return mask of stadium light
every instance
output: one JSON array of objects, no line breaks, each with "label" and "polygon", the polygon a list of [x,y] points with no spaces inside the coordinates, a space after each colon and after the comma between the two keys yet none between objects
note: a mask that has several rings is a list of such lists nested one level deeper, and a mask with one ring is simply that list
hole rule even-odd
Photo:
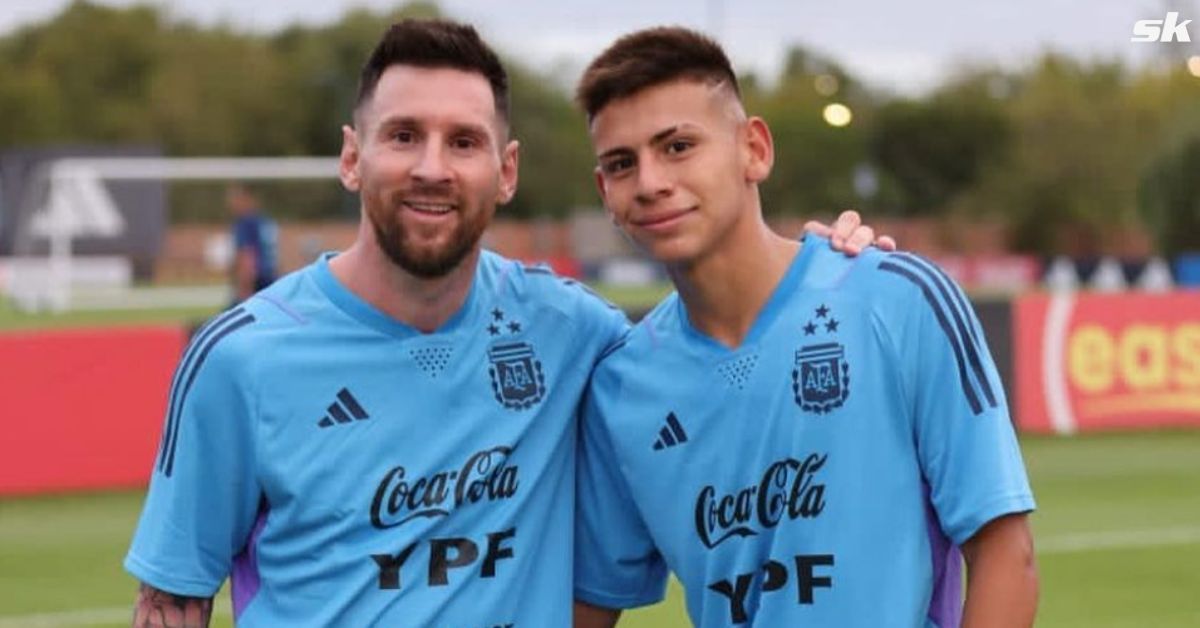
[{"label": "stadium light", "polygon": [[845,105],[841,103],[831,103],[824,108],[823,113],[823,117],[827,124],[831,126],[841,128],[850,124],[853,117],[852,111]]},{"label": "stadium light", "polygon": [[814,88],[817,93],[824,97],[829,97],[835,94],[839,88],[839,83],[836,77],[830,74],[820,74],[814,80]]}]

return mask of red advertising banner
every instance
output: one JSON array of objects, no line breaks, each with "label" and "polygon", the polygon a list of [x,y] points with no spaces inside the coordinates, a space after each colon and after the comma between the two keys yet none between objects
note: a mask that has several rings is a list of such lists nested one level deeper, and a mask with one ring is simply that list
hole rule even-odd
[{"label": "red advertising banner", "polygon": [[162,418],[173,370],[187,340],[185,329],[174,327],[147,327],[8,333],[0,334],[0,420],[4,433],[0,440],[0,496],[66,490],[143,486],[148,480],[162,427]]},{"label": "red advertising banner", "polygon": [[969,290],[987,292],[1018,293],[1032,289],[1039,283],[1042,271],[1040,263],[1036,257],[1025,255],[986,255],[982,256],[938,256],[934,259],[942,269],[960,284]]},{"label": "red advertising banner", "polygon": [[1200,292],[1181,292],[1165,294],[1087,294],[1029,295],[1016,300],[1014,324],[1017,425],[1027,431],[1067,433],[1085,431],[1190,425],[1200,427]]}]

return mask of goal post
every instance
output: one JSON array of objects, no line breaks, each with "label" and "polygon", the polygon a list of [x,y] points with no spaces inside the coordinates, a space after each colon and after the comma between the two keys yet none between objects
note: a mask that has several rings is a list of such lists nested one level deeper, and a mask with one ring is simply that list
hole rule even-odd
[{"label": "goal post", "polygon": [[[15,212],[6,212],[15,220],[12,256],[0,261],[0,287],[20,309],[28,311],[63,311],[85,306],[90,310],[153,306],[155,301],[146,290],[134,291],[130,259],[119,250],[100,256],[82,255],[77,244],[83,237],[111,241],[124,237],[132,226],[112,189],[124,182],[202,182],[217,183],[337,179],[339,160],[335,157],[139,157],[62,157],[43,161],[30,170]],[[162,291],[164,306],[197,304],[178,288]],[[169,213],[168,202],[161,190],[152,196]]]}]

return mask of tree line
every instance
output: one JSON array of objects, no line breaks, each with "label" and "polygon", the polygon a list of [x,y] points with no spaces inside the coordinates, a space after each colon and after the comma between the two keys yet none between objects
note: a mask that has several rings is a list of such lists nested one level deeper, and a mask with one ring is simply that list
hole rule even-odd
[{"label": "tree line", "polygon": [[[1152,231],[1165,254],[1200,248],[1200,80],[1180,61],[1133,69],[1113,60],[1081,60],[1050,52],[1019,71],[979,65],[962,69],[933,91],[918,98],[900,98],[868,86],[834,61],[795,46],[779,77],[742,76],[740,81],[749,110],[769,120],[776,144],[778,166],[763,190],[766,210],[774,215],[828,215],[843,207],[858,207],[871,215],[969,220],[982,217],[1005,223],[1014,249],[1047,254],[1062,248],[1063,238],[1083,239],[1099,252],[1122,228],[1137,224]],[[340,126],[349,119],[360,65],[386,25],[404,16],[439,16],[437,5],[417,1],[386,12],[350,10],[334,23],[317,26],[293,25],[268,34],[246,32],[227,24],[205,27],[174,18],[154,5],[114,8],[77,0],[53,18],[0,36],[0,149],[67,143],[151,144],[174,156],[334,155],[340,147]],[[504,213],[519,218],[557,217],[597,202],[590,173],[594,164],[581,116],[560,78],[544,76],[506,58],[511,77],[513,130],[522,143],[521,191]],[[846,126],[831,126],[821,112],[834,102],[847,106],[854,117]]]}]

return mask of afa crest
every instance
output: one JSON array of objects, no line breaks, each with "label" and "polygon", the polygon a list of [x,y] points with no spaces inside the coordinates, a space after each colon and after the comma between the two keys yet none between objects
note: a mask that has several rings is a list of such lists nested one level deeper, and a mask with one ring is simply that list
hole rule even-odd
[{"label": "afa crest", "polygon": [[515,410],[527,409],[538,403],[545,395],[545,379],[541,362],[537,359],[532,346],[527,342],[497,343],[487,350],[490,364],[488,369],[494,395],[497,401],[507,408]]},{"label": "afa crest", "polygon": [[844,349],[838,342],[806,346],[796,352],[794,368],[792,374],[795,399],[803,410],[819,413],[826,413],[842,405],[849,396],[849,367],[844,358]]},{"label": "afa crest", "polygon": [[[844,346],[837,342],[824,342],[803,346],[796,352],[792,376],[795,401],[803,410],[820,414],[825,414],[843,405],[849,394],[849,366],[846,360]],[[840,323],[831,316],[829,308],[822,304],[815,312],[815,318],[802,328],[806,336],[816,336],[821,330],[827,335],[836,335]]]}]

